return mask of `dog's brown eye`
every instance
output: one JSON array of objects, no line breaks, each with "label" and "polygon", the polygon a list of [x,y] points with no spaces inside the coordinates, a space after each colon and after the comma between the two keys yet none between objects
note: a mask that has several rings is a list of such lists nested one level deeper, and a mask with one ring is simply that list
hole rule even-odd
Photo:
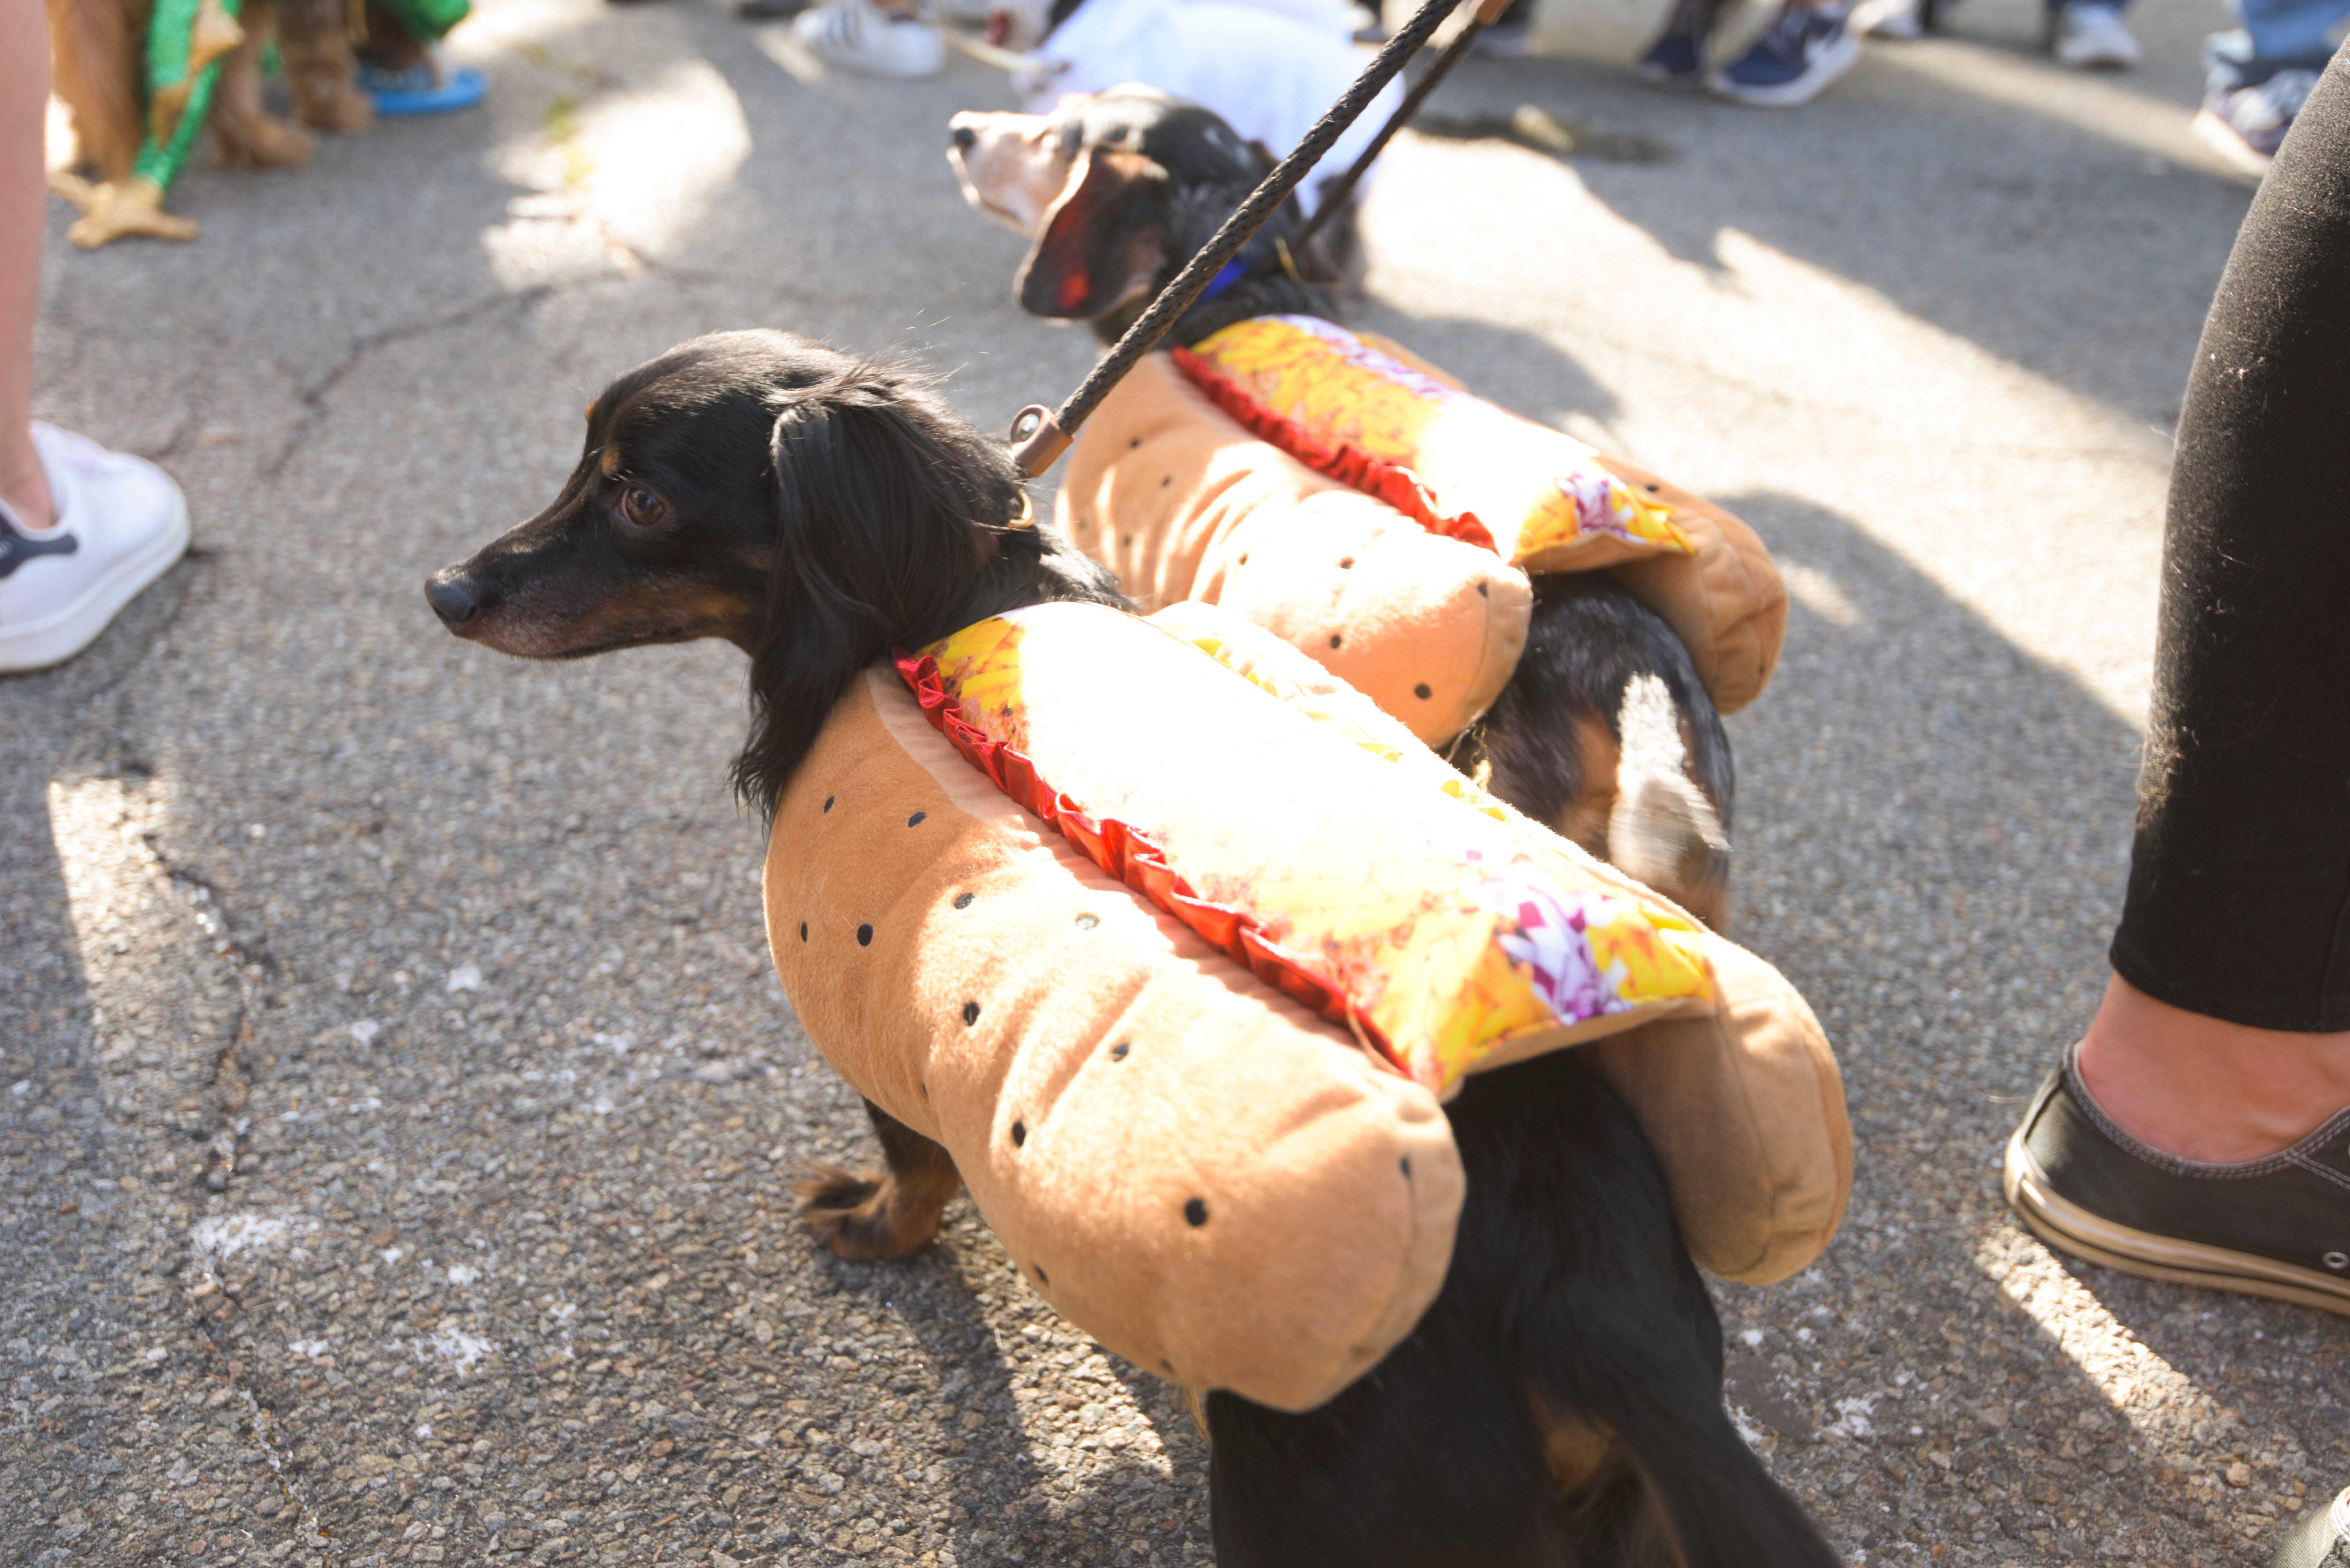
[{"label": "dog's brown eye", "polygon": [[669,510],[667,503],[655,493],[641,486],[629,486],[621,493],[619,508],[623,520],[632,527],[648,530],[659,527],[668,521]]}]

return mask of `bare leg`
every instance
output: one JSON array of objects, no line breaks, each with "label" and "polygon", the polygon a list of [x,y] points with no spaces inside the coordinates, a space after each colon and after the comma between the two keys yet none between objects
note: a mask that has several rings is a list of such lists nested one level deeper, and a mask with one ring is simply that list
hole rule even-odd
[{"label": "bare leg", "polygon": [[801,1214],[837,1256],[857,1261],[893,1259],[922,1246],[937,1233],[944,1210],[962,1186],[951,1158],[941,1146],[908,1127],[868,1100],[866,1107],[882,1147],[889,1170],[879,1177],[825,1165],[815,1165],[797,1185]]},{"label": "bare leg", "polygon": [[0,0],[0,498],[27,527],[47,528],[53,520],[53,504],[45,472],[29,437],[33,342],[43,251],[47,193],[44,147],[49,51],[41,0]]},{"label": "bare leg", "polygon": [[2320,1033],[2278,1031],[2233,1023],[2161,1002],[2115,976],[2079,1045],[2077,1061],[2082,1078],[2096,1104],[2123,1130],[2157,1150],[2198,1162],[2223,1164],[2260,1159],[2301,1140],[2350,1103],[2350,1032]]}]

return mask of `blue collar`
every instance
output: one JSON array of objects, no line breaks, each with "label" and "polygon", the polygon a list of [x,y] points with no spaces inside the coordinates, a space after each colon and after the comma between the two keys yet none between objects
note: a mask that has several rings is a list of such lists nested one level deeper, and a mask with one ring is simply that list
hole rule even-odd
[{"label": "blue collar", "polygon": [[1245,258],[1236,255],[1227,263],[1207,284],[1192,302],[1195,307],[1211,301],[1241,280],[1251,269],[1251,265]]}]

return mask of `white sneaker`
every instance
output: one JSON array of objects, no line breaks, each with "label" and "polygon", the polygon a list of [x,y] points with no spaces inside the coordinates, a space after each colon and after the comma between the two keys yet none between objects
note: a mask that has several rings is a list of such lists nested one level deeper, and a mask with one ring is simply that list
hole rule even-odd
[{"label": "white sneaker", "polygon": [[57,519],[46,531],[27,528],[0,503],[0,671],[36,670],[68,659],[87,647],[126,604],[181,556],[191,538],[186,503],[177,484],[154,463],[115,452],[82,436],[35,421],[29,430],[52,490]]},{"label": "white sneaker", "polygon": [[2094,0],[2068,0],[2055,9],[2051,25],[2051,48],[2057,61],[2073,68],[2123,68],[2137,64],[2141,51],[2118,7]]},{"label": "white sneaker", "polygon": [[936,75],[943,67],[946,46],[936,26],[888,14],[869,0],[833,0],[801,14],[792,20],[793,34],[800,43],[826,62],[870,74],[908,78]]}]

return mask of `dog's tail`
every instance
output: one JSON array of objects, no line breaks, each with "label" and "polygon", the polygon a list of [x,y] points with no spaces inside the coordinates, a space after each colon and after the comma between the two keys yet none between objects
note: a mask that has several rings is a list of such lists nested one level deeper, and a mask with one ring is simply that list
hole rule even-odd
[{"label": "dog's tail", "polygon": [[114,182],[128,177],[144,136],[139,80],[150,8],[147,0],[47,0],[52,54],[52,89],[71,109],[81,161],[95,168],[102,181]]},{"label": "dog's tail", "polygon": [[1714,798],[1728,799],[1727,779],[1717,785],[1710,774],[1727,773],[1727,745],[1710,703],[1699,705],[1687,725],[1665,680],[1655,673],[1634,674],[1625,684],[1616,727],[1620,739],[1617,796],[1608,816],[1608,857],[1619,869],[1673,898],[1710,925],[1721,926],[1727,914],[1731,846],[1721,815],[1698,778],[1715,787]]},{"label": "dog's tail", "polygon": [[[1722,1400],[1722,1334],[1705,1283],[1678,1241],[1661,1170],[1630,1112],[1597,1075],[1565,1052],[1504,1072],[1514,1101],[1496,1115],[1493,1096],[1453,1112],[1465,1159],[1490,1160],[1495,1144],[1534,1175],[1528,1193],[1605,1192],[1608,1212],[1576,1223],[1538,1219],[1530,1205],[1514,1212],[1513,1252],[1541,1258],[1550,1236],[1562,1238],[1561,1263],[1519,1302],[1523,1385],[1543,1438],[1572,1561],[1582,1568],[1835,1568],[1838,1560],[1796,1500],[1776,1482],[1736,1427]],[[1545,1124],[1557,1124],[1565,1149],[1533,1144]],[[1568,1116],[1568,1094],[1590,1108],[1580,1119]]]}]

